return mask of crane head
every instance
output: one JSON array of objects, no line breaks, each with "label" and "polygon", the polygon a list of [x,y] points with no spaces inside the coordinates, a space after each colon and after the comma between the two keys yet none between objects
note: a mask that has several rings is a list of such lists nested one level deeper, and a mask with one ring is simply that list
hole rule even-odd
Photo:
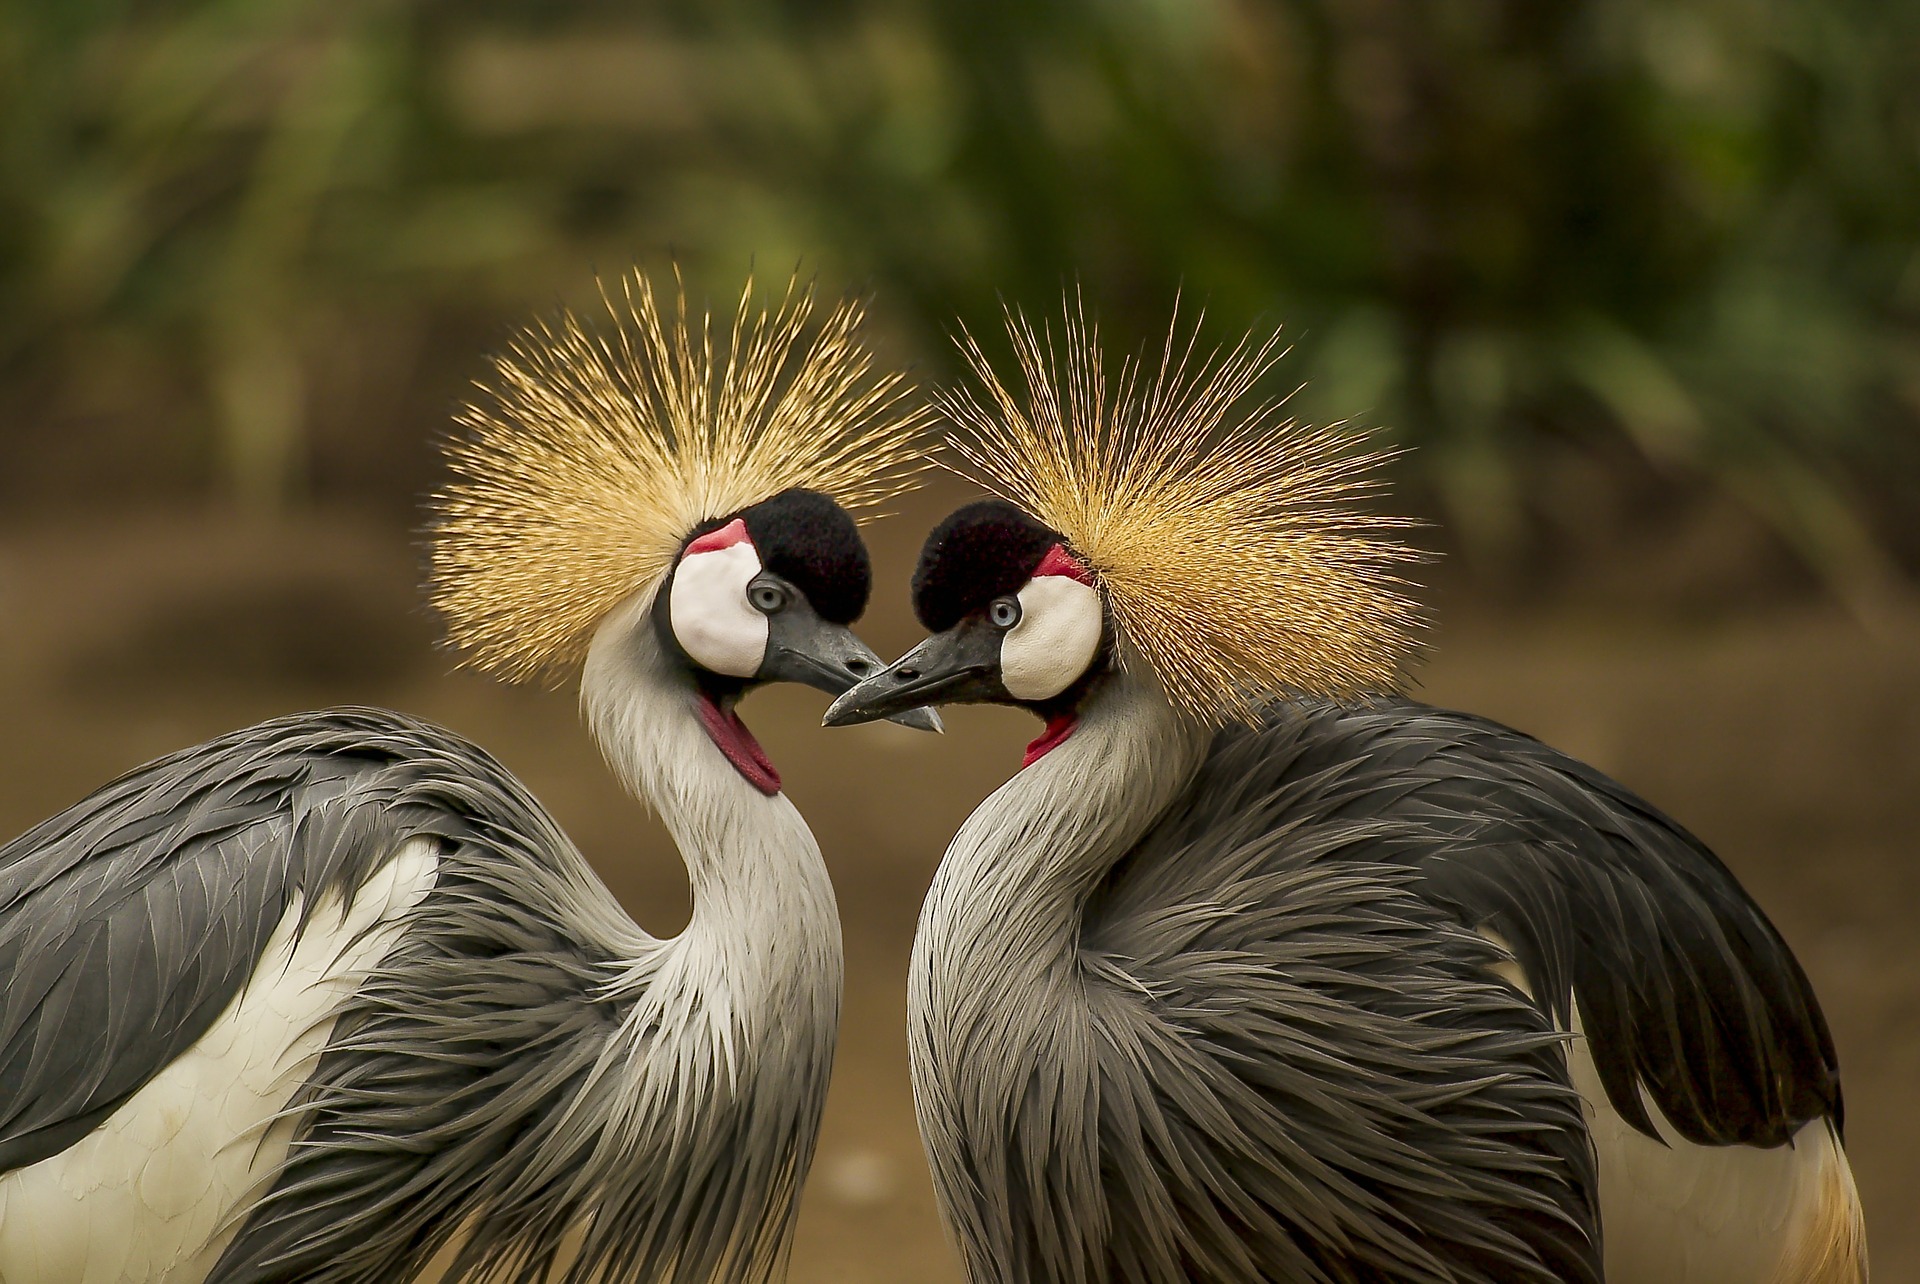
[{"label": "crane head", "polygon": [[[791,488],[728,517],[702,523],[690,533],[654,601],[652,622],[666,653],[683,665],[697,692],[698,709],[709,735],[744,776],[770,793],[778,789],[778,778],[732,708],[739,697],[755,686],[781,681],[801,683],[837,696],[882,667],[879,658],[850,629],[870,598],[871,576],[867,551],[852,517],[830,498],[812,490]],[[910,727],[939,731],[937,714],[913,706],[882,715]]]},{"label": "crane head", "polygon": [[[604,295],[605,316],[592,323],[570,312],[528,329],[495,362],[495,375],[446,441],[450,478],[433,500],[431,597],[465,663],[511,679],[563,680],[586,657],[600,628],[638,595],[656,591],[695,544],[740,519],[752,530],[738,559],[781,548],[786,561],[763,567],[801,587],[827,620],[844,624],[866,600],[866,560],[845,510],[864,509],[903,489],[924,462],[918,438],[925,418],[898,375],[879,372],[859,335],[863,309],[848,299],[818,317],[812,288],[796,281],[769,307],[748,282],[730,323],[692,306],[683,290],[661,298],[638,272]],[[812,502],[784,498],[804,490]]]},{"label": "crane head", "polygon": [[948,517],[929,537],[913,579],[915,614],[934,635],[896,662],[839,697],[827,713],[827,725],[846,725],[894,715],[898,710],[930,703],[1005,703],[1026,706],[1048,722],[1048,731],[1028,749],[1030,763],[1070,735],[1080,700],[1115,662],[1112,616],[1092,570],[1060,534],[1006,501],[990,500],[966,506]]},{"label": "crane head", "polygon": [[1392,537],[1410,522],[1365,512],[1355,503],[1378,492],[1390,451],[1366,449],[1367,433],[1302,424],[1285,414],[1285,398],[1260,400],[1256,389],[1285,351],[1276,330],[1208,351],[1176,317],[1157,359],[1150,352],[1109,363],[1085,304],[1071,296],[1061,326],[1007,316],[1017,374],[1005,378],[970,335],[960,341],[973,378],[936,396],[959,472],[1007,501],[964,508],[934,533],[916,576],[916,600],[936,638],[836,703],[829,720],[858,722],[909,699],[1012,701],[1031,707],[1049,720],[1049,733],[1028,750],[1030,761],[1070,734],[1073,712],[1116,664],[1153,682],[1179,714],[1204,726],[1256,720],[1269,702],[1297,694],[1340,699],[1395,688],[1419,635],[1419,611],[1397,569],[1420,556]]}]

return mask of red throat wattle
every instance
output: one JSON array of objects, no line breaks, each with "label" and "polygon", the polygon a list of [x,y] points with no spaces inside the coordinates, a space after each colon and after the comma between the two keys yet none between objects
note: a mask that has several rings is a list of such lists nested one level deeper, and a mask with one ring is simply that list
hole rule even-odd
[{"label": "red throat wattle", "polygon": [[696,706],[702,725],[712,740],[743,778],[764,794],[771,796],[781,792],[780,777],[754,736],[732,709],[723,709],[704,692],[699,695]]},{"label": "red throat wattle", "polygon": [[1071,712],[1055,714],[1048,721],[1042,734],[1027,746],[1022,764],[1023,768],[1030,766],[1070,737],[1078,723],[1078,716]]}]

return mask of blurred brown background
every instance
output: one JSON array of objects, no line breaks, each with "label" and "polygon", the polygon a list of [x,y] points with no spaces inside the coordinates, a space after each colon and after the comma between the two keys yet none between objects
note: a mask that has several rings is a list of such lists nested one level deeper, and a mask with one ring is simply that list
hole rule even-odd
[{"label": "blurred brown background", "polygon": [[[1787,933],[1827,1003],[1848,1078],[1850,1140],[1881,1279],[1919,1278],[1920,938],[1912,806],[1920,794],[1920,431],[1920,9],[1854,0],[1471,0],[1435,7],[1405,0],[715,3],[184,3],[0,0],[0,710],[0,829],[10,835],[146,758],[264,716],[339,702],[382,703],[437,719],[493,748],[547,801],[648,929],[673,932],[685,916],[685,881],[661,833],[613,787],[575,721],[570,693],[508,688],[452,671],[418,596],[418,499],[437,479],[433,439],[513,327],[630,266],[679,263],[724,308],[750,261],[777,281],[797,262],[829,292],[871,290],[877,345],[928,383],[951,376],[954,323],[992,335],[1001,298],[1044,312],[1077,279],[1117,347],[1152,341],[1181,291],[1217,338],[1284,321],[1297,345],[1274,382],[1304,417],[1375,425],[1408,448],[1391,505],[1431,519],[1433,643],[1422,692],[1535,732],[1626,780],[1714,844]],[[943,844],[969,808],[1013,769],[1032,728],[1008,711],[954,710],[944,740],[884,726],[822,733],[818,695],[779,690],[746,707],[833,864],[848,936],[848,1003],[839,1070],[794,1264],[797,1281],[954,1279],[914,1136],[903,1051],[904,967],[919,899]],[[916,639],[902,591],[920,535],[968,491],[942,481],[872,529],[879,583],[865,634],[886,655]]]}]

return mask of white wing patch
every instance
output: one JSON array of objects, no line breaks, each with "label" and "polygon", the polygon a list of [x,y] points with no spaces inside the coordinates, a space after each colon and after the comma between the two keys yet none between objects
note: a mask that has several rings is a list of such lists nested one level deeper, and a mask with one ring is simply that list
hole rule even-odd
[{"label": "white wing patch", "polygon": [[0,1280],[8,1284],[197,1284],[206,1277],[285,1154],[292,1122],[275,1118],[316,1064],[333,1030],[331,1015],[398,941],[408,913],[434,885],[438,863],[430,840],[404,846],[337,914],[324,904],[297,943],[292,939],[302,906],[297,899],[279,924],[247,985],[206,1033],[93,1131],[63,1152],[0,1177]]},{"label": "white wing patch", "polygon": [[669,618],[675,636],[690,658],[712,672],[742,678],[754,677],[765,659],[769,630],[768,618],[752,606],[747,597],[747,585],[763,568],[752,544],[744,540],[725,547],[688,555],[678,563],[670,589]]},{"label": "white wing patch", "polygon": [[[1576,1004],[1572,1005],[1569,1075],[1580,1095],[1599,1166],[1605,1271],[1609,1284],[1866,1284],[1867,1268],[1863,1221],[1850,1167],[1829,1120],[1817,1118],[1803,1126],[1787,1146],[1699,1146],[1680,1137],[1642,1087],[1642,1104],[1666,1145],[1643,1134],[1618,1114],[1607,1099]],[[1513,962],[1494,969],[1531,997],[1534,990]],[[1495,933],[1482,932],[1503,949],[1511,950]]]},{"label": "white wing patch", "polygon": [[1079,679],[1096,654],[1104,628],[1100,594],[1093,588],[1065,575],[1042,575],[1028,581],[1017,596],[1023,610],[1020,619],[1004,638],[1001,649],[1001,678],[1009,694],[1020,700],[1044,700],[1061,693]]}]

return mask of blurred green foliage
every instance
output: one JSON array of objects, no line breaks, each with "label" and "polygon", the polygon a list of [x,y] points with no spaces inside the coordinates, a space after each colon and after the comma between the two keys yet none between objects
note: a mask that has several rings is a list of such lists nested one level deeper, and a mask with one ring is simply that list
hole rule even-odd
[{"label": "blurred green foliage", "polygon": [[1291,327],[1303,415],[1384,425],[1415,450],[1410,468],[1465,543],[1498,554],[1556,519],[1543,472],[1564,456],[1602,460],[1602,472],[1684,492],[1709,484],[1763,517],[1842,590],[1868,593],[1912,530],[1920,382],[1920,7],[1859,0],[1300,0],[1267,4],[1218,0],[844,0],[818,4],[304,0],[0,0],[0,402],[20,463],[93,450],[101,486],[219,491],[264,506],[309,489],[419,485],[419,442],[513,320],[591,289],[591,273],[674,255],[723,294],[749,258],[778,273],[803,260],[829,283],[872,286],[891,353],[943,377],[955,321],[991,333],[1003,299],[1045,312],[1077,278],[1115,335],[1137,343],[1163,328],[1176,293],[1204,302],[1219,338],[1257,322]]}]

